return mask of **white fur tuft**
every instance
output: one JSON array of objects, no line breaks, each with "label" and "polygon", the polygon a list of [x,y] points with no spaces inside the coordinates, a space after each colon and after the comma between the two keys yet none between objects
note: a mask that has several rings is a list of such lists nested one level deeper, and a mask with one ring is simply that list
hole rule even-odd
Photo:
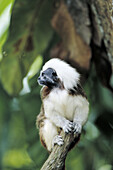
[{"label": "white fur tuft", "polygon": [[75,86],[76,86],[79,80],[80,76],[80,74],[75,70],[77,69],[72,68],[70,65],[63,61],[57,58],[54,58],[45,63],[45,65],[43,67],[42,71],[46,70],[48,68],[52,68],[56,71],[58,76],[63,83],[66,90],[67,89],[71,89]]}]

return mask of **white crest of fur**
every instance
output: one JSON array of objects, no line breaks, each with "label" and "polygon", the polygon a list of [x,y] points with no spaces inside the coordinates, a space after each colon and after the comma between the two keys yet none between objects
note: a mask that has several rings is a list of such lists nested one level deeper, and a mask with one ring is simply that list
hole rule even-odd
[{"label": "white crest of fur", "polygon": [[50,59],[48,62],[47,61],[43,67],[42,71],[44,71],[49,68],[53,68],[56,72],[61,81],[63,82],[65,89],[71,89],[75,86],[76,86],[79,80],[80,76],[80,74],[75,70],[77,69],[72,68],[70,65],[63,61],[57,58],[52,58],[54,59]]}]

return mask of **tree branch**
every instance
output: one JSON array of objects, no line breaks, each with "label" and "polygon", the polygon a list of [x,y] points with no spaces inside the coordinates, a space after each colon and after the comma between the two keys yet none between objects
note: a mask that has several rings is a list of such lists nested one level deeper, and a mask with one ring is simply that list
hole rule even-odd
[{"label": "tree branch", "polygon": [[73,135],[74,134],[66,134],[62,131],[61,130],[61,135],[64,140],[64,144],[61,146],[55,145],[55,146],[52,151],[48,158],[41,169],[42,170],[63,170],[65,166],[65,160],[68,152],[70,148],[70,147],[73,143],[74,141],[76,144],[75,140],[77,140],[78,142],[79,138],[78,137]]}]

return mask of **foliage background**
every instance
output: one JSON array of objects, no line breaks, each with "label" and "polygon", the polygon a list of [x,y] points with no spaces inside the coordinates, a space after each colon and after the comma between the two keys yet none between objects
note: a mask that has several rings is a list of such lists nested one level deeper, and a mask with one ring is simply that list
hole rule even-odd
[{"label": "foliage background", "polygon": [[[35,125],[36,117],[40,110],[41,101],[40,98],[40,88],[37,83],[37,77],[43,63],[49,59],[49,49],[56,43],[59,38],[58,36],[52,28],[49,22],[52,12],[47,10],[51,5],[49,0],[44,2],[33,0],[34,1],[26,0],[17,0],[14,4],[14,0],[1,0],[0,3],[0,169],[5,170],[26,170],[40,169],[48,155],[47,151],[42,147],[39,140],[38,131]],[[77,169],[80,170],[113,170],[113,99],[113,95],[106,89],[102,87],[96,75],[94,66],[92,66],[89,77],[84,87],[90,103],[90,110],[89,119],[84,128],[81,140],[77,146],[69,153],[66,162],[66,168],[73,170]],[[37,7],[38,5],[42,7],[39,10]],[[112,76],[111,84],[113,84],[113,78]],[[21,81],[24,80],[23,87]],[[10,20],[11,13],[12,15]],[[42,57],[46,55],[46,57]]]}]

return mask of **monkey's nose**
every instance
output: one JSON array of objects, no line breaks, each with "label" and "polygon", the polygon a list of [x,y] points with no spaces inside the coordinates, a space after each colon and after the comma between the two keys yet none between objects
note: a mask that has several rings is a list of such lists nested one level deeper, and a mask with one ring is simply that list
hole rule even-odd
[{"label": "monkey's nose", "polygon": [[47,78],[46,74],[45,76],[44,74],[43,79],[46,80]]},{"label": "monkey's nose", "polygon": [[39,75],[38,80],[40,80],[40,76]]}]

